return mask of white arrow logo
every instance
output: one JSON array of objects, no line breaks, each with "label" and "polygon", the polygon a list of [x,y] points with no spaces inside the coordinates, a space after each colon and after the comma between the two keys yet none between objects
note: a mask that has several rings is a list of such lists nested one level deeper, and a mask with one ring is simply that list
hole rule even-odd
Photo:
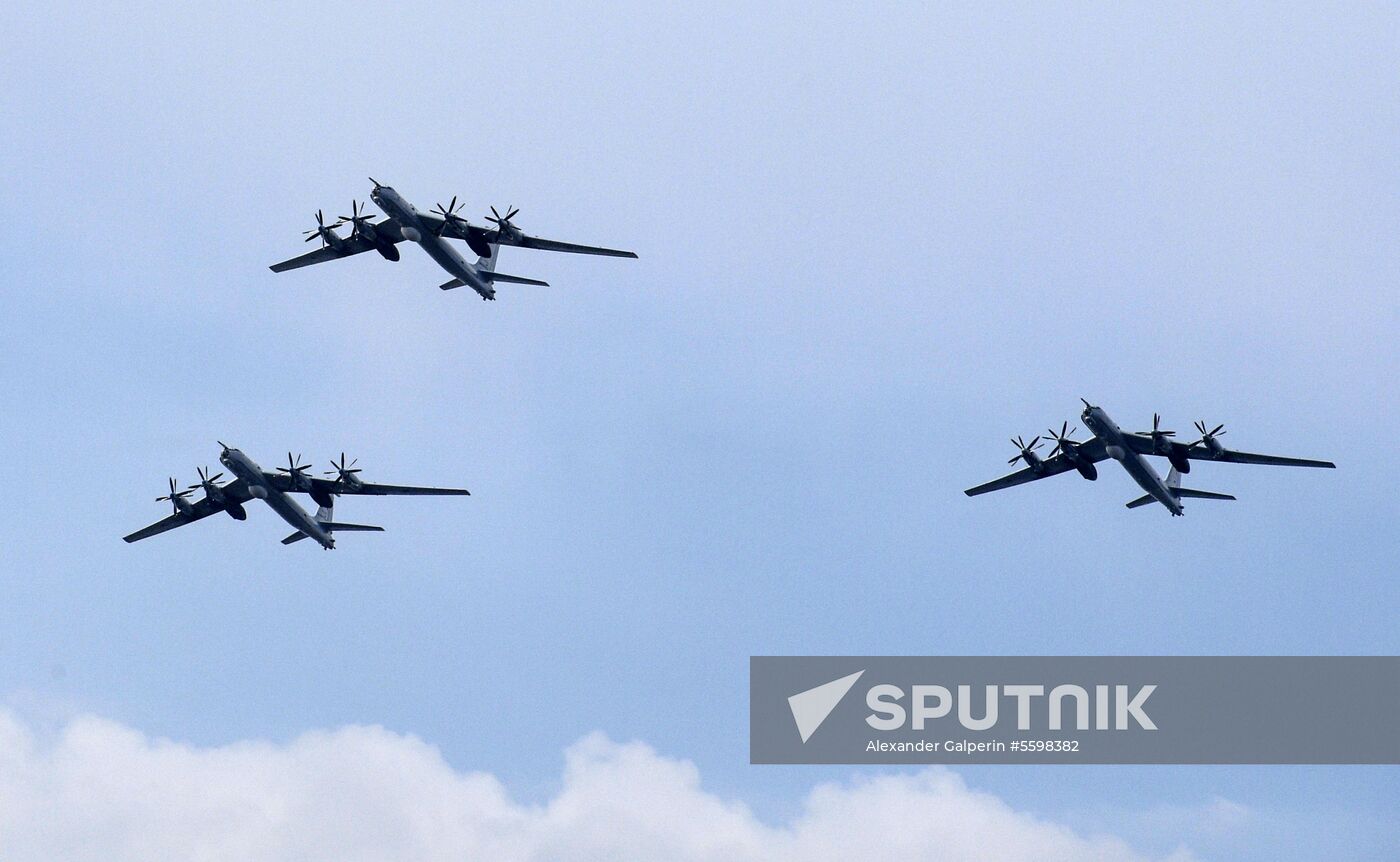
[{"label": "white arrow logo", "polygon": [[863,670],[788,697],[788,702],[799,733],[804,744],[817,730],[865,671]]}]

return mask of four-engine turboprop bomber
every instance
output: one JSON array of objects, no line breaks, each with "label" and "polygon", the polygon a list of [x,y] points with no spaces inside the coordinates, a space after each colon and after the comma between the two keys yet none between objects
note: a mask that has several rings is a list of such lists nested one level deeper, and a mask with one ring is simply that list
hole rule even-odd
[{"label": "four-engine turboprop bomber", "polygon": [[[490,227],[470,224],[460,213],[456,197],[426,213],[419,210],[394,189],[371,178],[371,198],[387,217],[379,222],[363,212],[359,201],[352,202],[351,213],[327,225],[323,211],[316,212],[316,227],[305,232],[307,242],[319,240],[319,248],[270,267],[276,273],[374,250],[390,262],[400,260],[399,243],[416,243],[453,278],[440,286],[443,291],[468,286],[485,300],[495,300],[497,283],[547,285],[544,281],[505,274],[495,271],[501,245],[571,253],[636,258],[635,252],[554,241],[526,235],[511,222],[519,210],[508,208],[504,215],[491,206]],[[1127,503],[1128,509],[1159,503],[1175,517],[1184,514],[1183,499],[1235,500],[1232,495],[1181,487],[1181,476],[1190,473],[1193,461],[1334,468],[1333,462],[1255,454],[1227,449],[1219,442],[1225,427],[1195,422],[1200,438],[1188,444],[1172,439],[1176,433],[1161,429],[1160,416],[1154,415],[1152,431],[1124,432],[1102,408],[1083,400],[1082,420],[1093,439],[1077,442],[1067,422],[1029,440],[1011,439],[1018,452],[1008,463],[1025,462],[1018,471],[964,491],[971,497],[1075,470],[1089,481],[1098,478],[1097,462],[1115,459],[1146,494]],[[334,532],[382,531],[381,527],[334,521],[334,498],[345,495],[467,495],[466,489],[383,485],[364,482],[343,454],[324,478],[312,477],[289,452],[287,466],[266,472],[241,451],[221,444],[220,461],[233,478],[226,484],[218,484],[225,474],[211,475],[201,467],[199,482],[180,491],[174,478],[169,479],[169,493],[156,499],[171,503],[172,514],[123,538],[131,543],[222,512],[237,520],[246,520],[245,502],[261,499],[295,530],[282,541],[287,545],[309,537],[326,549],[334,549]],[[305,492],[319,505],[315,515],[309,514],[291,495]],[[1172,466],[1164,479],[1148,460],[1148,456],[1163,456]],[[470,263],[449,240],[463,241],[478,257]],[[1055,442],[1047,456],[1037,454],[1043,440]],[[196,501],[189,499],[197,490],[204,496]],[[348,224],[348,236],[337,232]]]},{"label": "four-engine turboprop bomber", "polygon": [[[385,485],[366,482],[359,478],[360,469],[342,453],[339,462],[332,461],[333,469],[324,473],[334,479],[314,477],[307,474],[308,467],[288,453],[288,466],[267,472],[241,451],[221,443],[220,461],[234,478],[226,484],[217,484],[223,473],[212,475],[200,467],[200,482],[178,491],[175,479],[169,478],[170,493],[156,500],[172,502],[173,512],[162,520],[124,537],[129,544],[224,511],[237,521],[247,520],[247,513],[243,504],[253,499],[262,500],[296,530],[282,542],[289,545],[309,536],[327,550],[334,548],[333,532],[364,531],[382,531],[383,527],[336,522],[332,515],[335,497],[347,495],[469,495],[465,489]],[[319,505],[318,511],[313,517],[292,497],[292,493],[306,493]],[[186,498],[202,488],[205,497],[193,502]]]},{"label": "four-engine turboprop bomber", "polygon": [[[1160,429],[1160,416],[1154,414],[1152,431],[1124,432],[1102,408],[1081,399],[1085,406],[1080,417],[1093,436],[1092,440],[1079,443],[1069,438],[1077,429],[1070,430],[1065,422],[1058,432],[1050,428],[1045,439],[1056,441],[1047,458],[1042,459],[1036,452],[1042,439],[1039,435],[1027,442],[1018,437],[1011,440],[1020,452],[1007,463],[1025,462],[1025,467],[1014,473],[964,491],[970,497],[1075,470],[1088,480],[1097,479],[1096,463],[1111,458],[1119,462],[1146,494],[1128,503],[1128,509],[1159,502],[1175,516],[1183,514],[1182,498],[1235,500],[1229,495],[1180,487],[1180,476],[1189,473],[1193,460],[1249,464],[1334,468],[1333,462],[1254,454],[1226,449],[1218,440],[1225,432],[1222,424],[1211,429],[1203,420],[1195,423],[1201,439],[1188,444],[1172,440],[1176,432]],[[1172,466],[1165,481],[1145,457],[1152,455],[1166,457]]]},{"label": "four-engine turboprop bomber", "polygon": [[[544,281],[499,273],[495,269],[500,245],[571,253],[636,258],[635,252],[554,241],[525,235],[510,221],[519,211],[510,207],[503,216],[493,206],[486,220],[495,224],[494,229],[471,224],[461,214],[455,195],[447,206],[439,204],[430,212],[422,212],[392,188],[371,178],[374,187],[369,196],[389,218],[376,224],[363,214],[358,201],[352,202],[352,214],[328,226],[321,211],[317,211],[317,227],[306,232],[306,241],[320,238],[320,248],[270,267],[275,273],[375,250],[387,260],[396,261],[401,257],[396,244],[407,241],[419,244],[453,279],[440,285],[443,291],[467,285],[487,301],[496,299],[496,283],[548,286]],[[479,257],[475,263],[468,262],[447,239],[463,240]],[[345,224],[350,225],[350,235],[341,237],[335,230]]]}]

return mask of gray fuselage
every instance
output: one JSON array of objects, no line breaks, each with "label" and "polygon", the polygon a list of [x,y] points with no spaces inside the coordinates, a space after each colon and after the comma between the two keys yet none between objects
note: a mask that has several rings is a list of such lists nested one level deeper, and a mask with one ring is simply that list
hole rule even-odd
[{"label": "gray fuselage", "polygon": [[475,268],[446,240],[439,236],[424,223],[415,207],[389,186],[378,186],[371,193],[371,198],[386,214],[397,222],[405,238],[418,244],[448,273],[473,289],[485,299],[495,299],[495,288],[480,276]]},{"label": "gray fuselage", "polygon": [[1105,444],[1107,454],[1119,463],[1142,489],[1176,515],[1183,514],[1182,504],[1170,490],[1166,483],[1145,458],[1126,444],[1125,433],[1100,407],[1090,406],[1085,408],[1081,415],[1082,420],[1090,431]]},{"label": "gray fuselage", "polygon": [[334,548],[334,538],[289,495],[269,483],[262,469],[246,455],[237,449],[225,449],[219,457],[220,462],[236,477],[244,481],[253,497],[262,500],[290,525],[295,529],[314,539],[326,549]]}]

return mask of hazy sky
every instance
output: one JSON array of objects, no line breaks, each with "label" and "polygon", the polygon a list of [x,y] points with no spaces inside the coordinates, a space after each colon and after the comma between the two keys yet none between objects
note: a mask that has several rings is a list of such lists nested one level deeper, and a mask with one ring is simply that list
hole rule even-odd
[{"label": "hazy sky", "polygon": [[[748,766],[747,657],[753,654],[1326,654],[1400,651],[1396,476],[1400,96],[1400,13],[1386,6],[940,4],[927,8],[531,4],[528,10],[251,3],[197,11],[186,4],[35,6],[10,10],[0,75],[4,343],[0,638],[0,704],[40,737],[84,714],[202,749],[256,738],[286,745],[308,731],[374,724],[433,744],[454,770],[490,772],[526,804],[560,794],[565,750],[594,730],[695,764],[706,792],[748,804],[763,822],[786,823],[816,783],[888,777],[876,769]],[[1399,842],[1400,773],[1390,768],[1002,768],[962,769],[960,778],[1028,815],[1118,836],[1149,856],[1184,847],[1202,859],[1381,858]],[[497,303],[435,289],[445,276],[416,248],[393,265],[372,255],[277,276],[266,265],[297,253],[317,207],[338,215],[368,193],[371,174],[425,208],[459,194],[471,219],[511,203],[529,233],[638,250],[637,262],[506,250],[501,270],[551,281],[553,288],[503,286]],[[1239,496],[1238,503],[1193,502],[1185,519],[1122,506],[1141,492],[1112,464],[1093,485],[1072,475],[971,500],[961,490],[1005,473],[1010,437],[1076,418],[1080,395],[1102,405],[1126,428],[1225,422],[1236,448],[1336,460],[1336,472],[1202,465],[1192,485]],[[337,515],[388,531],[343,537],[336,552],[277,544],[288,528],[262,506],[242,525],[221,517],[129,547],[119,537],[166,514],[153,498],[216,460],[218,438],[271,466],[299,451],[323,470],[343,448],[377,481],[466,485],[470,499],[344,500]]]}]

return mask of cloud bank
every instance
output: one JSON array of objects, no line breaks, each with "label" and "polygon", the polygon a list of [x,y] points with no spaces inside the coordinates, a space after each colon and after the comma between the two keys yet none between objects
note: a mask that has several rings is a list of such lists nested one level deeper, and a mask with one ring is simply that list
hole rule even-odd
[{"label": "cloud bank", "polygon": [[742,804],[707,794],[692,763],[662,756],[643,743],[620,744],[594,733],[569,748],[558,795],[540,805],[517,804],[492,774],[457,772],[426,742],[377,727],[356,726],[307,733],[285,744],[245,742],[206,749],[150,737],[111,721],[86,716],[73,720],[51,740],[43,740],[13,713],[0,710],[0,857],[9,862],[164,860],[336,860],[558,862],[656,860],[672,862],[838,862],[854,859],[1114,862],[1146,859],[1115,837],[1080,835],[1063,826],[1014,810],[994,796],[969,789],[957,774],[941,769],[815,787],[790,823],[763,824]]}]

